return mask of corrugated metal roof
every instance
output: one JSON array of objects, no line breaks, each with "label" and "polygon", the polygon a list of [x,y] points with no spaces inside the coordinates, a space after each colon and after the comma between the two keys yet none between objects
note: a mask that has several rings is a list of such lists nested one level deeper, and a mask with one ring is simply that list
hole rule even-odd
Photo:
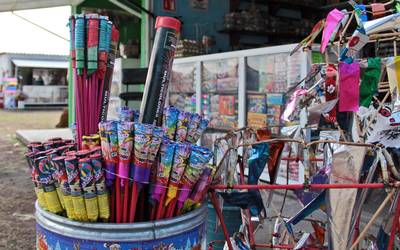
[{"label": "corrugated metal roof", "polygon": [[67,69],[68,67],[68,61],[45,60],[35,60],[17,59],[12,59],[12,62],[18,67],[40,68],[50,68]]},{"label": "corrugated metal roof", "polygon": [[1,0],[0,3],[0,12],[31,9],[54,7],[68,5],[77,5],[84,1],[82,0]]}]

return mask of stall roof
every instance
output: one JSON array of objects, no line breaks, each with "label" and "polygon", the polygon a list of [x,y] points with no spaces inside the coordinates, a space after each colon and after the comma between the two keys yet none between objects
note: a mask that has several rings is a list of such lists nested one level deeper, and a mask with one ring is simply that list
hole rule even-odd
[{"label": "stall roof", "polygon": [[0,3],[0,12],[31,9],[54,7],[66,5],[77,5],[84,1],[82,0],[1,0]]},{"label": "stall roof", "polygon": [[68,61],[64,61],[44,60],[37,60],[19,59],[12,59],[12,61],[17,67],[21,67],[40,68],[48,68],[67,69],[68,67]]}]

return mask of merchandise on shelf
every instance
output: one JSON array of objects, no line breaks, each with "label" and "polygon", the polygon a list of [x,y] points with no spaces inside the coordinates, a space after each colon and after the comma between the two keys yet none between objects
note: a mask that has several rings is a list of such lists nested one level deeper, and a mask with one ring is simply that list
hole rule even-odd
[{"label": "merchandise on shelf", "polygon": [[184,57],[195,56],[203,54],[203,47],[201,43],[194,40],[185,39],[177,41],[175,57],[178,58]]}]

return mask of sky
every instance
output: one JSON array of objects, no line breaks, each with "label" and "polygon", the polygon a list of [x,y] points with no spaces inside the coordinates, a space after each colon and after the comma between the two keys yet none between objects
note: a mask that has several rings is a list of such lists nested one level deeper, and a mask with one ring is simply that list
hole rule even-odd
[{"label": "sky", "polygon": [[[0,39],[0,52],[28,53],[39,54],[62,55],[69,55],[69,42],[62,39],[16,16],[10,12],[0,12]],[[27,19],[69,40],[69,30],[67,25],[71,10],[70,6],[59,7],[16,11],[14,13]]]}]

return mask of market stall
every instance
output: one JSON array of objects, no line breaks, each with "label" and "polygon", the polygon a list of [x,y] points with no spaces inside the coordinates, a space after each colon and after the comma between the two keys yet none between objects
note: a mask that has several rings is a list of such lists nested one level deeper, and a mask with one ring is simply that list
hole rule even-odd
[{"label": "market stall", "polygon": [[47,108],[56,107],[58,108],[67,106],[68,93],[67,78],[68,60],[66,56],[54,55],[32,54],[6,53],[2,53],[0,56],[0,68],[4,77],[13,77],[18,84],[19,95],[21,96],[14,106],[20,108],[36,108],[41,107]]},{"label": "market stall", "polygon": [[[208,125],[208,120],[195,113],[189,113],[174,107],[164,107],[169,83],[169,76],[175,50],[176,34],[180,27],[180,22],[175,18],[159,17],[156,25],[157,33],[150,62],[144,98],[140,113],[126,108],[120,109],[118,120],[108,120],[107,117],[115,56],[117,52],[119,30],[107,17],[95,14],[73,15],[69,21],[71,40],[71,56],[74,76],[76,119],[75,140],[67,140],[60,138],[54,138],[44,142],[29,143],[26,158],[30,168],[37,198],[36,212],[38,249],[60,248],[99,249],[149,249],[169,247],[184,249],[205,249],[205,232],[206,208],[202,203],[206,196],[214,172],[212,165],[207,164],[211,161],[212,155],[211,150],[195,145]],[[167,39],[169,46],[164,46]]]},{"label": "market stall", "polygon": [[[399,178],[398,169],[398,115],[397,42],[399,38],[396,29],[399,16],[395,8],[399,3],[395,1],[368,5],[357,4],[351,1],[354,10],[331,10],[326,18],[317,23],[310,34],[293,50],[310,49],[318,35],[322,34],[320,50],[325,56],[325,62],[313,65],[306,77],[286,93],[289,98],[281,118],[287,124],[281,131],[285,137],[271,138],[267,129],[258,130],[248,127],[233,131],[215,141],[215,162],[217,166],[216,185],[212,186],[210,196],[222,225],[229,249],[254,249],[259,246],[281,249],[396,249],[400,209],[398,197]],[[243,225],[236,235],[228,235],[221,210],[221,201],[242,208]],[[271,238],[268,242],[257,242],[255,236],[260,229],[253,224],[264,219],[275,220]],[[391,44],[393,54],[380,57],[377,49],[372,56],[367,55],[370,46],[379,47],[381,40]],[[302,208],[294,213],[284,212],[288,202],[288,192],[293,193]],[[285,189],[283,202],[277,204],[272,202],[274,190]],[[292,174],[303,168],[301,183],[291,183]],[[270,176],[266,184],[261,182],[262,173]],[[320,218],[312,216],[322,211],[324,215]],[[271,190],[266,197],[262,190]],[[370,193],[370,189],[381,190]],[[368,218],[363,222],[365,214]]]},{"label": "market stall", "polygon": [[[387,3],[364,5],[351,2],[352,10],[332,10],[312,28],[310,35],[298,44],[178,59],[174,60],[181,22],[173,17],[158,17],[151,57],[148,66],[146,82],[139,111],[120,106],[115,120],[108,117],[115,62],[120,32],[110,18],[96,13],[73,15],[69,22],[71,38],[71,60],[74,89],[74,105],[75,109],[74,140],[53,139],[28,145],[27,159],[37,197],[36,206],[38,249],[58,248],[101,249],[206,249],[205,200],[209,197],[225,237],[227,249],[255,249],[262,247],[277,249],[397,249],[398,241],[400,207],[399,142],[399,112],[398,97],[400,61],[397,55],[398,25],[400,18],[400,2],[392,1]],[[228,204],[241,210],[242,225],[230,236],[222,210]],[[369,46],[379,47],[381,41],[390,42],[393,47],[383,55],[377,52],[372,54]],[[287,213],[289,194],[294,197],[300,208]],[[273,226],[267,237],[257,239],[256,235],[263,226]],[[282,201],[277,204],[275,190],[282,190]],[[313,53],[316,49],[320,52],[319,58]],[[207,246],[213,250],[214,241]],[[312,216],[318,211],[320,218]]]}]

